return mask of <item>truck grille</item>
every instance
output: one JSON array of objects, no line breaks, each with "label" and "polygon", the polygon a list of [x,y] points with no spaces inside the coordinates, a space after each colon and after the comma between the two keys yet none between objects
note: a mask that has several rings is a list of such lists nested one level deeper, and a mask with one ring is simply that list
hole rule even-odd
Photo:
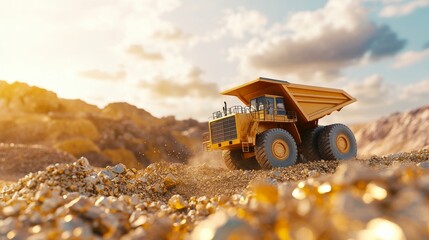
[{"label": "truck grille", "polygon": [[235,116],[230,116],[230,117],[211,122],[210,124],[210,128],[211,138],[213,144],[236,139],[237,137],[236,123]]}]

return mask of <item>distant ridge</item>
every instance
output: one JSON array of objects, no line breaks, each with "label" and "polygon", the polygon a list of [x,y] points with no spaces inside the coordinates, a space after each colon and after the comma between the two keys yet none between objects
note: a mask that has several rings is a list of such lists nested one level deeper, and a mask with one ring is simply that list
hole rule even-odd
[{"label": "distant ridge", "polygon": [[385,155],[400,152],[406,152],[428,148],[429,148],[429,104],[403,113],[395,113],[371,122],[351,126],[358,142],[358,155],[362,156],[375,155]]}]

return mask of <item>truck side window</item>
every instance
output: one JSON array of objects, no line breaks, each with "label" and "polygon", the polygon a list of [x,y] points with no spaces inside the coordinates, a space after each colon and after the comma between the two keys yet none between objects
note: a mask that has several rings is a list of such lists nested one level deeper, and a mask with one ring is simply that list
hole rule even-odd
[{"label": "truck side window", "polygon": [[251,112],[253,112],[257,110],[257,108],[256,99],[252,99],[250,103],[251,103],[250,106]]},{"label": "truck side window", "polygon": [[286,115],[285,105],[284,103],[284,99],[282,98],[276,98],[276,105],[277,115]]}]

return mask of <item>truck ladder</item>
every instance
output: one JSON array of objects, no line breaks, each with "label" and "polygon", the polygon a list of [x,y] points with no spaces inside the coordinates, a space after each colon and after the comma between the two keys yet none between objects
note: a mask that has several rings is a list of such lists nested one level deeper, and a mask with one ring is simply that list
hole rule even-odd
[{"label": "truck ladder", "polygon": [[242,152],[250,152],[249,142],[242,142]]},{"label": "truck ladder", "polygon": [[249,114],[249,117],[252,118],[252,119],[245,132],[247,133],[247,141],[243,141],[242,144],[242,152],[246,153],[250,152],[250,144],[252,143],[254,145],[256,141],[255,137],[250,137],[256,135],[256,132],[259,125],[259,120],[255,119],[254,116],[253,116]]}]

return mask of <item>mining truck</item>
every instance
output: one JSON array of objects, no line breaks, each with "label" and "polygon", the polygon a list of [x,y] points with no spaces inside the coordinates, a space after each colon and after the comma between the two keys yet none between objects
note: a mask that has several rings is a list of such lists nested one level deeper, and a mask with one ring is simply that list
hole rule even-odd
[{"label": "mining truck", "polygon": [[328,160],[339,160],[356,158],[357,146],[353,132],[345,125],[339,123],[325,126],[318,125],[318,120],[335,111],[338,111],[357,100],[343,90],[330,88],[296,84],[284,81],[260,77],[255,80],[223,92],[220,94],[237,96],[246,106],[234,106],[228,108],[226,102],[222,110],[213,113],[208,124],[209,132],[203,134],[203,147],[206,151],[223,150],[222,156],[226,166],[230,169],[268,169],[274,167],[287,167],[299,162],[317,161],[321,159]]}]

